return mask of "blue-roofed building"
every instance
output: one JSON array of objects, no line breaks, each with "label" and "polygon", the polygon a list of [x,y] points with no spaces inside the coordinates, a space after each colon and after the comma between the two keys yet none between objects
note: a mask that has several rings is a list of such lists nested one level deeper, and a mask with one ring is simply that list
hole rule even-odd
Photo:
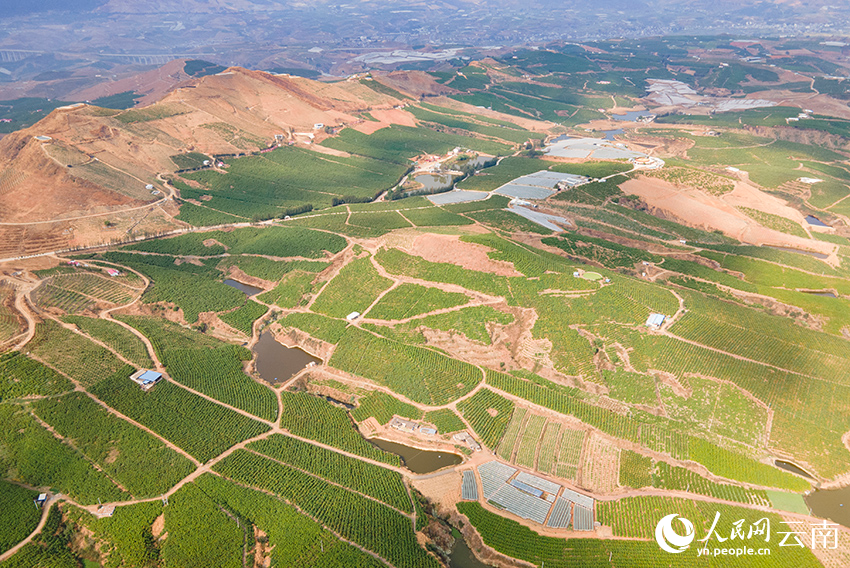
[{"label": "blue-roofed building", "polygon": [[663,314],[650,314],[646,322],[646,326],[652,329],[659,329],[663,323],[666,318]]},{"label": "blue-roofed building", "polygon": [[140,369],[131,375],[130,379],[141,387],[145,391],[150,390],[155,384],[161,380],[162,374],[155,371]]}]

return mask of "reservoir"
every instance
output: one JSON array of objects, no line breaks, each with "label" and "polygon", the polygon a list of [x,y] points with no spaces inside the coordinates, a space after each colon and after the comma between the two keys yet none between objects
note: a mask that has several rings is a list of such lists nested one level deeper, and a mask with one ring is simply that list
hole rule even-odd
[{"label": "reservoir", "polygon": [[250,297],[258,294],[264,291],[262,288],[260,288],[242,283],[232,279],[226,279],[222,282],[227,285],[237,289],[241,291]]},{"label": "reservoir", "polygon": [[838,298],[838,295],[834,292],[830,290],[801,290],[801,292],[808,294],[824,297]]},{"label": "reservoir", "polygon": [[603,139],[606,140],[611,141],[615,140],[615,136],[624,133],[624,129],[617,129],[615,130],[611,130],[603,131],[604,137]]},{"label": "reservoir", "polygon": [[415,181],[422,184],[424,189],[427,190],[434,191],[442,189],[447,189],[452,187],[454,180],[453,176],[448,174],[421,174],[414,177]]},{"label": "reservoir", "polygon": [[779,468],[801,476],[810,479],[815,480],[810,474],[793,463],[781,460],[774,460],[774,464]]},{"label": "reservoir", "polygon": [[828,255],[822,253],[787,247],[778,246],[770,245],[761,245],[765,248],[768,248],[778,250],[800,254],[808,255],[820,259],[827,259]]},{"label": "reservoir", "polygon": [[379,439],[369,439],[368,441],[382,450],[398,455],[402,460],[404,466],[412,472],[418,474],[423,474],[433,472],[448,466],[456,465],[462,462],[461,456],[450,452],[439,452],[424,450],[385,440]]},{"label": "reservoir", "polygon": [[492,565],[486,564],[478,560],[465,541],[462,535],[455,528],[451,531],[455,537],[455,542],[452,549],[450,559],[450,568],[491,568]]},{"label": "reservoir", "polygon": [[816,217],[811,215],[807,215],[805,219],[810,225],[825,227],[829,227],[830,226],[826,224]]},{"label": "reservoir", "polygon": [[806,503],[814,515],[821,518],[829,519],[846,527],[850,528],[850,487],[844,487],[844,488],[832,490],[816,490],[804,498]]},{"label": "reservoir", "polygon": [[634,122],[642,116],[648,116],[652,114],[650,111],[645,110],[641,111],[628,111],[624,114],[612,114],[611,118],[618,121],[623,121]]},{"label": "reservoir", "polygon": [[260,377],[271,384],[276,384],[287,380],[311,363],[322,364],[321,360],[298,348],[289,348],[277,342],[272,334],[267,331],[261,334],[260,338],[252,349],[256,357],[255,368]]}]

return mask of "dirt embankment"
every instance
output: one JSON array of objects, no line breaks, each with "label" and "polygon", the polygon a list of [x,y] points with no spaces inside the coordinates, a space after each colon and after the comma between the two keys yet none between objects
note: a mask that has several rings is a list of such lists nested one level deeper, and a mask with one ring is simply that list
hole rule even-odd
[{"label": "dirt embankment", "polygon": [[411,254],[432,262],[450,263],[465,268],[481,272],[486,272],[502,276],[521,276],[509,262],[490,259],[487,253],[492,249],[479,245],[461,241],[459,236],[453,235],[428,234],[419,236],[406,250]]},{"label": "dirt embankment", "polygon": [[[833,252],[834,246],[828,243],[791,235],[763,227],[721,197],[706,194],[696,189],[679,188],[665,181],[642,176],[638,176],[621,185],[621,189],[625,192],[639,197],[652,208],[666,212],[688,225],[710,231],[719,230],[725,234],[746,243],[777,246],[808,250],[829,254]],[[742,196],[740,204],[749,203]],[[749,205],[760,205],[756,201]]]},{"label": "dirt embankment", "polygon": [[788,127],[783,127],[773,128],[757,126],[745,126],[745,130],[755,135],[765,137],[774,138],[787,141],[847,151],[850,150],[850,140],[844,137],[821,131]]}]

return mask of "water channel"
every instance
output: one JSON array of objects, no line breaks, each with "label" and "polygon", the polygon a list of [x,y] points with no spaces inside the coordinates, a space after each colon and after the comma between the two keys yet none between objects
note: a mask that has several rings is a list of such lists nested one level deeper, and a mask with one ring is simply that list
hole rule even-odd
[{"label": "water channel", "polygon": [[621,129],[602,131],[604,135],[604,140],[613,141],[615,140],[616,135],[623,134],[625,130]]},{"label": "water channel", "polygon": [[462,456],[449,452],[439,452],[427,450],[423,450],[398,443],[380,439],[368,439],[369,442],[381,449],[399,456],[402,460],[405,467],[415,474],[424,474],[433,472],[446,467],[456,465],[462,463]]},{"label": "water channel", "polygon": [[807,294],[814,295],[824,297],[838,298],[838,295],[834,292],[830,290],[802,290],[800,291]]},{"label": "water channel", "polygon": [[814,480],[813,476],[795,464],[786,461],[780,460],[774,460],[774,464],[779,468],[804,477],[810,479]]},{"label": "water channel", "polygon": [[241,291],[250,297],[258,294],[264,291],[262,288],[260,288],[242,283],[232,279],[226,279],[222,282],[227,285],[237,289]]},{"label": "water channel", "polygon": [[257,372],[262,379],[272,384],[276,384],[287,380],[303,369],[311,362],[321,364],[321,360],[298,348],[289,348],[277,342],[272,334],[268,331],[261,334],[260,338],[254,346],[253,351],[256,357],[255,366]]}]

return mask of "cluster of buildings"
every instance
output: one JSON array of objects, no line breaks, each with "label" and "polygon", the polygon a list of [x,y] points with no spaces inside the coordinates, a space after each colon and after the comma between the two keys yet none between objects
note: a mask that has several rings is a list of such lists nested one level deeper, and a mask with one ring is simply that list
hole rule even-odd
[{"label": "cluster of buildings", "polygon": [[[418,434],[429,437],[433,437],[438,433],[437,429],[423,425],[417,422],[397,417],[393,417],[389,424],[390,427],[401,432],[413,434]],[[452,439],[456,442],[465,445],[474,451],[479,451],[481,447],[468,432],[462,431],[453,435]]]},{"label": "cluster of buildings", "polygon": [[427,436],[432,436],[436,435],[437,431],[436,429],[422,426],[417,422],[395,417],[389,423],[390,427],[402,432],[409,433],[417,433]]}]

